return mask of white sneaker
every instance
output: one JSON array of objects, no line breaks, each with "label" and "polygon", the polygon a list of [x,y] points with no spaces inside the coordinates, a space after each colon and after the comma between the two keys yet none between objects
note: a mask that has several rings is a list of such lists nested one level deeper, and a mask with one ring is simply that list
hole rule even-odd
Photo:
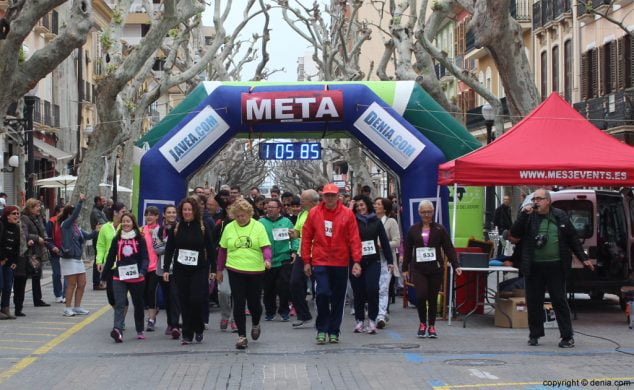
[{"label": "white sneaker", "polygon": [[86,315],[90,313],[89,311],[80,307],[76,307],[72,309],[75,314],[80,315]]},{"label": "white sneaker", "polygon": [[66,308],[63,313],[63,316],[68,317],[76,316],[75,315],[75,313],[72,308]]},{"label": "white sneaker", "polygon": [[61,297],[56,297],[55,302],[58,303],[65,303],[65,298]]},{"label": "white sneaker", "polygon": [[377,332],[376,324],[374,321],[370,320],[369,320],[366,328],[366,332],[369,334],[376,334]]},{"label": "white sneaker", "polygon": [[362,321],[357,321],[354,329],[354,333],[363,333],[364,331],[364,322]]}]

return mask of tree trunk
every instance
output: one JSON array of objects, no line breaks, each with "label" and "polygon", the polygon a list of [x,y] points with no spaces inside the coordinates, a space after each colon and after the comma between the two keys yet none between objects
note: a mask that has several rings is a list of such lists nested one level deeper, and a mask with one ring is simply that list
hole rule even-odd
[{"label": "tree trunk", "polygon": [[506,93],[508,107],[514,123],[529,113],[539,104],[540,100],[535,83],[533,73],[524,49],[522,29],[519,23],[511,17],[509,10],[510,0],[488,0],[475,2],[473,18],[470,23],[471,30],[474,34],[476,46],[487,48],[494,60]]}]

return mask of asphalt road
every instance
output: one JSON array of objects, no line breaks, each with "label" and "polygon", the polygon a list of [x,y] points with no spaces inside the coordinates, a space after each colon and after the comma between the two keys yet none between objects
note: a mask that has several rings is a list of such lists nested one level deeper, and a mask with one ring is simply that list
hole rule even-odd
[{"label": "asphalt road", "polygon": [[[107,305],[104,291],[93,291],[89,286],[83,306],[91,311],[90,316],[62,317],[63,304],[34,309],[27,292],[26,317],[0,322],[0,388],[13,389],[193,389],[256,389],[489,389],[536,389],[553,388],[556,380],[563,388],[617,388],[616,381],[634,381],[634,356],[615,351],[619,343],[622,351],[634,354],[634,331],[627,328],[624,314],[610,297],[602,302],[582,301],[578,303],[578,319],[574,321],[576,348],[560,349],[557,329],[549,329],[537,348],[527,346],[527,329],[495,328],[491,314],[470,319],[466,330],[458,319],[450,327],[444,320],[438,323],[439,339],[416,339],[417,322],[416,311],[411,308],[404,309],[399,302],[391,307],[391,320],[387,328],[374,335],[352,333],[354,322],[347,307],[340,344],[319,346],[314,343],[314,329],[291,329],[291,324],[279,321],[263,322],[261,339],[250,341],[248,351],[237,351],[234,347],[236,335],[219,331],[217,309],[212,309],[210,330],[206,332],[203,343],[183,346],[163,334],[165,319],[163,313],[159,314],[157,332],[147,334],[147,340],[135,340],[133,331],[128,331],[122,344],[115,344],[109,336],[114,313]],[[44,286],[45,300],[52,302],[52,286]],[[127,319],[128,329],[134,328],[131,312]],[[634,388],[626,384],[619,388]]]}]

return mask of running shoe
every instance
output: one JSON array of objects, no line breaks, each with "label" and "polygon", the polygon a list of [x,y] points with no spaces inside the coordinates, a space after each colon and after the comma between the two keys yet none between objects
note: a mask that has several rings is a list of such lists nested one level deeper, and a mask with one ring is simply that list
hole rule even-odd
[{"label": "running shoe", "polygon": [[339,340],[338,335],[334,334],[330,334],[329,337],[329,343],[334,344],[340,343],[339,342]]},{"label": "running shoe", "polygon": [[366,332],[369,334],[375,334],[377,333],[377,329],[375,321],[369,320],[366,328]]},{"label": "running shoe", "polygon": [[222,331],[226,331],[228,327],[229,323],[230,322],[226,319],[221,319],[220,324],[220,330]]},{"label": "running shoe", "polygon": [[257,340],[260,337],[261,333],[261,328],[259,324],[257,325],[253,325],[251,331],[251,336],[253,340]]},{"label": "running shoe", "polygon": [[267,315],[269,314],[265,315],[265,321],[272,321],[275,317],[275,315]]},{"label": "running shoe", "polygon": [[155,320],[149,319],[148,318],[146,329],[147,332],[154,332],[155,324]]},{"label": "running shoe", "polygon": [[427,337],[426,332],[427,334],[427,327],[425,323],[420,323],[419,328],[417,334],[418,338],[425,338]]},{"label": "running shoe", "polygon": [[145,338],[144,332],[137,332],[137,339],[141,340],[145,340],[146,336]]},{"label": "running shoe", "polygon": [[60,296],[61,297],[56,297],[55,300],[56,303],[65,303],[65,298]]},{"label": "running shoe", "polygon": [[180,329],[176,327],[174,327],[173,329],[172,327],[171,333],[172,339],[177,340],[180,338],[181,334]]},{"label": "running shoe", "polygon": [[281,321],[284,322],[288,322],[290,320],[289,315],[289,313],[283,313],[285,314],[281,314]]},{"label": "running shoe", "polygon": [[309,327],[311,324],[312,320],[308,319],[309,320],[299,320],[292,323],[292,328],[295,329],[299,329]]},{"label": "running shoe", "polygon": [[248,346],[248,341],[246,337],[238,337],[238,339],[236,343],[236,349],[246,349]]},{"label": "running shoe", "polygon": [[192,343],[192,339],[182,338],[181,341],[181,345],[187,345]]},{"label": "running shoe", "polygon": [[384,318],[383,317],[379,317],[376,322],[376,327],[379,329],[384,329],[386,325],[386,322]]},{"label": "running shoe", "polygon": [[76,307],[72,309],[75,314],[80,315],[86,315],[90,313],[89,311],[80,307]]},{"label": "running shoe", "polygon": [[238,330],[237,323],[236,325],[235,321],[231,321],[230,325],[231,329],[232,334],[233,333],[236,333]]},{"label": "running shoe", "polygon": [[68,317],[76,316],[75,315],[75,313],[72,308],[66,308],[63,313],[63,316]]},{"label": "running shoe", "polygon": [[558,346],[561,348],[573,348],[575,345],[574,340],[573,338],[569,338],[567,339],[563,339],[559,342]]},{"label": "running shoe", "polygon": [[319,332],[317,335],[316,339],[316,343],[320,345],[326,344],[327,340],[327,334],[323,332]]},{"label": "running shoe", "polygon": [[353,332],[356,333],[363,333],[364,331],[364,322],[362,321],[357,321]]},{"label": "running shoe", "polygon": [[295,317],[296,315],[296,309],[293,307],[291,307],[290,312],[290,316]]},{"label": "running shoe", "polygon": [[204,337],[204,333],[202,332],[195,334],[195,339],[197,343],[201,343],[202,342]]},{"label": "running shoe", "polygon": [[431,338],[437,338],[437,334],[435,326],[430,325],[428,331],[428,337]]},{"label": "running shoe", "polygon": [[113,329],[110,334],[110,335],[114,340],[117,343],[121,343],[123,340],[122,335],[120,330],[116,328],[113,328]]},{"label": "running shoe", "polygon": [[168,325],[166,328],[165,332],[163,333],[166,335],[171,335],[172,329],[172,327]]}]

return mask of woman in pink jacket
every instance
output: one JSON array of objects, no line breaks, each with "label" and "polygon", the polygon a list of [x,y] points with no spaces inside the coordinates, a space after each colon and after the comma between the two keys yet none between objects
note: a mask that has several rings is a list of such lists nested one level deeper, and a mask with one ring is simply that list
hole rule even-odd
[{"label": "woman in pink jacket", "polygon": [[157,311],[158,311],[156,295],[159,281],[156,271],[158,262],[158,256],[154,248],[154,244],[158,238],[157,234],[159,229],[158,221],[160,214],[159,208],[152,206],[148,206],[145,211],[144,216],[146,224],[143,226],[142,231],[145,241],[149,258],[148,271],[145,277],[145,302],[148,309],[148,318],[146,331],[153,332],[155,327]]}]

